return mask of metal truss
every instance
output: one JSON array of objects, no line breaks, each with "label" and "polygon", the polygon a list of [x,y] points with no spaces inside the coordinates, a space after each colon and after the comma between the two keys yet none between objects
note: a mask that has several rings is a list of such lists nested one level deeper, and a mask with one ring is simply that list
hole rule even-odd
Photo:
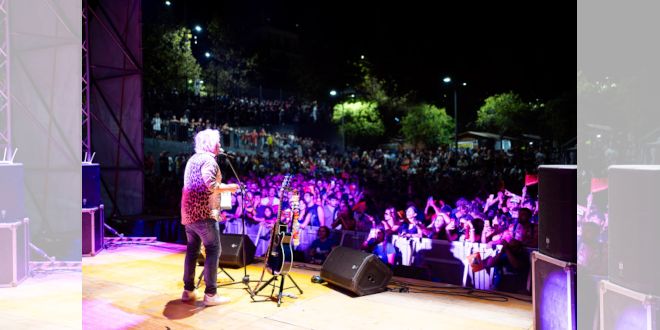
[{"label": "metal truss", "polygon": [[3,38],[0,42],[0,150],[7,148],[11,157],[12,150],[11,131],[11,113],[10,100],[11,96],[10,83],[10,45],[9,14],[8,10],[9,4],[9,0],[0,0],[0,37]]}]

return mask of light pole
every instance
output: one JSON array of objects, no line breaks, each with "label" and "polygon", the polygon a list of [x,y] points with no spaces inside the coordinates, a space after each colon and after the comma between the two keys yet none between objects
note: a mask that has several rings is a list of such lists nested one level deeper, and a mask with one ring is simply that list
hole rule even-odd
[{"label": "light pole", "polygon": [[[344,119],[344,104],[342,101],[342,150],[342,154],[345,153],[345,138]],[[337,95],[337,92],[335,90],[331,90],[333,91],[330,91],[330,95],[333,96],[333,97]],[[343,98],[343,92],[341,92],[342,94],[342,100]]]},{"label": "light pole", "polygon": [[[452,82],[451,78],[447,77],[442,80],[447,83],[451,83],[454,87],[454,110],[455,130],[455,148],[458,152],[458,137],[457,139],[458,133],[458,128],[457,107],[457,88],[453,81]],[[466,83],[463,83],[463,86],[466,86]]]}]

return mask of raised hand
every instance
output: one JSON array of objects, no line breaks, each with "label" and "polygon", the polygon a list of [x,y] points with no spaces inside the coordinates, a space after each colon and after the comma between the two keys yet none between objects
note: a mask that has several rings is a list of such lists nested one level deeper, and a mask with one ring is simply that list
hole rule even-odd
[{"label": "raised hand", "polygon": [[592,205],[593,201],[593,194],[591,194],[587,196],[587,201],[588,205]]},{"label": "raised hand", "polygon": [[522,188],[522,191],[523,195],[526,195],[527,191],[527,186],[526,186]]}]

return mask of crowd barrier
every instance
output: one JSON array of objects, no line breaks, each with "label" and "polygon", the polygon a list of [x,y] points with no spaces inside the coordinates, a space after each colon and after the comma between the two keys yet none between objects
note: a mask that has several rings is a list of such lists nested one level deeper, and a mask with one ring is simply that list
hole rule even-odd
[{"label": "crowd barrier", "polygon": [[[420,267],[424,262],[432,267],[432,275],[444,283],[473,287],[482,290],[492,290],[491,286],[494,274],[494,268],[488,268],[474,273],[467,260],[468,255],[479,252],[483,260],[497,254],[502,247],[498,246],[493,249],[488,249],[486,244],[455,241],[451,242],[424,238],[403,238],[393,234],[390,241],[396,249],[395,265]],[[369,233],[346,230],[336,230],[330,229],[330,238],[334,239],[338,245],[359,250]],[[258,224],[246,222],[246,232],[257,248],[255,255],[260,257],[266,253],[270,237],[270,230]],[[310,246],[317,237],[319,227],[308,226],[300,231],[300,243],[294,250],[304,252],[306,262],[311,261]],[[240,219],[226,222],[224,234],[240,234],[242,226]],[[531,267],[527,283],[527,288],[531,293]],[[531,252],[539,250],[527,247],[526,251],[530,256],[530,266],[531,264]]]}]

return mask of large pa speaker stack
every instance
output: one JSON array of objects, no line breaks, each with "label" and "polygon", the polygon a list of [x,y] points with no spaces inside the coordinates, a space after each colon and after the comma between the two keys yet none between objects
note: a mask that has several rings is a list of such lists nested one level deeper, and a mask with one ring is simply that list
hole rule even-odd
[{"label": "large pa speaker stack", "polygon": [[99,164],[83,162],[82,165],[82,204],[83,208],[91,208],[100,206],[102,203],[101,199],[100,186],[100,171]]},{"label": "large pa speaker stack", "polygon": [[81,229],[82,233],[82,256],[89,257],[94,257],[104,249],[104,234],[105,226],[104,205],[99,205],[98,207],[84,208],[82,210],[82,225]]},{"label": "large pa speaker stack", "polygon": [[24,219],[27,215],[25,211],[24,200],[24,176],[23,165],[19,163],[0,163],[0,221],[12,221]]},{"label": "large pa speaker stack", "polygon": [[0,222],[0,287],[15,287],[28,278],[29,256],[29,220],[26,218],[19,221],[6,221]]},{"label": "large pa speaker stack", "polygon": [[608,183],[609,224],[608,261],[608,280],[601,281],[599,288],[601,330],[618,329],[636,329],[653,330],[660,329],[657,319],[660,314],[660,274],[660,260],[657,255],[659,241],[657,236],[660,231],[660,217],[657,209],[660,199],[660,165],[614,165],[609,167]]},{"label": "large pa speaker stack", "polygon": [[382,292],[384,291],[390,280],[393,275],[393,271],[386,266],[376,255],[355,250],[345,247],[340,246],[332,250],[323,265],[320,274],[321,278],[327,282],[352,292],[360,296]]},{"label": "large pa speaker stack", "polygon": [[576,240],[577,234],[577,228],[575,224],[575,219],[577,195],[577,165],[543,165],[538,167],[539,191],[539,209],[538,213],[539,223],[539,251],[545,255],[561,260],[573,263],[577,263],[577,244]]},{"label": "large pa speaker stack", "polygon": [[575,223],[575,212],[577,197],[577,165],[543,165],[538,167],[538,191],[539,197],[538,223],[539,251],[532,254],[532,268],[534,328],[538,330],[561,329],[576,329],[577,311],[577,264],[577,247],[576,243],[577,229]]}]

